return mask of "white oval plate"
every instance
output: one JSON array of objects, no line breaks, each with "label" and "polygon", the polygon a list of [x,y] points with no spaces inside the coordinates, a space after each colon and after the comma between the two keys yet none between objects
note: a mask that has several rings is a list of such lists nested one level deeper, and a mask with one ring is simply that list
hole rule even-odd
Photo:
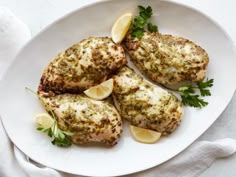
[{"label": "white oval plate", "polygon": [[[14,143],[27,155],[34,160],[40,163],[58,170],[75,174],[91,176],[111,176],[122,175],[136,172],[150,168],[160,164],[173,157],[183,150],[193,142],[215,121],[225,108],[229,102],[235,90],[236,82],[231,82],[235,80],[236,72],[236,54],[233,48],[232,42],[222,29],[206,16],[195,10],[182,5],[171,2],[164,1],[158,2],[154,0],[145,1],[131,0],[133,1],[122,0],[117,1],[109,1],[97,3],[78,10],[70,14],[55,22],[34,38],[26,45],[16,58],[2,80],[0,88],[0,104],[2,120],[9,136]],[[32,115],[44,111],[37,98],[25,90],[25,85],[36,90],[43,70],[48,63],[52,59],[61,51],[89,36],[110,36],[111,27],[114,21],[123,13],[131,11],[137,13],[137,4],[151,5],[155,14],[152,20],[159,25],[159,30],[164,33],[176,34],[190,39],[205,48],[210,57],[210,62],[207,77],[216,79],[212,90],[212,96],[208,98],[209,104],[206,108],[200,109],[186,108],[183,121],[179,128],[170,136],[166,138],[162,138],[158,143],[150,145],[145,144],[141,144],[133,140],[127,127],[124,127],[124,133],[118,144],[114,147],[74,146],[70,148],[61,148],[51,145],[47,136],[37,131]]]}]

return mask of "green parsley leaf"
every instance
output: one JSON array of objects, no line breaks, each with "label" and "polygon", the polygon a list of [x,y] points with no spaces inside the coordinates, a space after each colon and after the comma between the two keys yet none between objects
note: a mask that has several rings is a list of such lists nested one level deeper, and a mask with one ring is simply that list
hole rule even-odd
[{"label": "green parsley leaf", "polygon": [[147,23],[148,19],[150,19],[153,13],[152,10],[153,9],[149,6],[145,8],[145,7],[139,5],[138,7],[139,9],[139,15],[134,18],[134,20],[133,20],[129,31],[131,32],[131,35],[133,38],[138,37],[136,38],[141,38],[143,35],[145,31],[145,27],[146,28],[151,32],[158,32],[158,28],[157,26],[152,24],[153,23]]},{"label": "green parsley leaf", "polygon": [[180,94],[182,101],[183,105],[188,106],[201,108],[207,105],[208,105],[208,103],[202,99],[198,97],[200,96],[198,95],[197,95],[186,93],[180,93]]},{"label": "green parsley leaf", "polygon": [[178,88],[178,91],[182,92],[183,94],[194,93],[195,92],[192,86],[191,85],[189,86],[185,86]]},{"label": "green parsley leaf", "polygon": [[153,23],[149,23],[147,24],[148,26],[148,30],[151,32],[158,32],[158,27],[157,26],[152,24]]},{"label": "green parsley leaf", "polygon": [[132,37],[134,37],[141,38],[143,35],[144,30],[142,29],[138,29],[136,30],[132,33]]},{"label": "green parsley leaf", "polygon": [[65,134],[61,131],[59,131],[58,133],[58,137],[61,141],[62,140],[65,138]]},{"label": "green parsley leaf", "polygon": [[51,143],[54,145],[61,147],[67,147],[71,145],[71,142],[67,139],[62,139],[64,140],[59,139],[55,139],[57,138],[53,139]]},{"label": "green parsley leaf", "polygon": [[[207,81],[197,82],[194,86],[192,85],[180,87],[177,91],[178,91],[181,97],[183,105],[188,106],[201,108],[207,106],[208,104],[209,103],[205,101],[199,96],[210,96],[211,94],[209,87],[212,87],[213,85],[214,80],[212,79],[208,80],[207,78]],[[201,95],[199,95],[195,92],[199,90],[200,94]]]},{"label": "green parsley leaf", "polygon": [[212,87],[213,85],[214,80],[212,79],[208,80],[208,78],[206,82],[201,81],[203,82],[197,82],[197,85],[200,91],[202,97],[203,96],[211,96],[210,89],[209,91],[208,87]]},{"label": "green parsley leaf", "polygon": [[139,11],[142,12],[140,11],[145,11],[145,7],[144,7],[140,5],[138,5]]},{"label": "green parsley leaf", "polygon": [[43,132],[47,132],[49,128],[39,127],[36,129]]},{"label": "green parsley leaf", "polygon": [[140,16],[139,16],[135,18],[134,21],[133,25],[135,26],[135,29],[143,29],[145,27],[146,23],[146,21]]},{"label": "green parsley leaf", "polygon": [[62,131],[64,134],[68,136],[72,136],[74,134],[72,132],[66,131]]},{"label": "green parsley leaf", "polygon": [[153,13],[152,14],[152,9],[149,5],[145,10],[145,7],[141,6],[138,6],[138,7],[140,11],[139,13],[140,17],[142,17],[145,21],[149,19],[150,17],[151,19],[151,17]]}]

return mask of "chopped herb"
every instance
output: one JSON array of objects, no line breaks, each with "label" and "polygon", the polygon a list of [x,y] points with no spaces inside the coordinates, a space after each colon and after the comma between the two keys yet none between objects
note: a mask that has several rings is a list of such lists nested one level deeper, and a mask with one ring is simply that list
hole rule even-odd
[{"label": "chopped herb", "polygon": [[148,19],[150,19],[153,13],[152,12],[152,8],[149,6],[146,8],[142,6],[139,5],[138,7],[139,9],[139,15],[135,17],[133,21],[132,22],[130,29],[132,37],[134,37],[141,38],[143,35],[145,31],[145,27],[147,26],[148,31],[153,32],[158,32],[158,28],[157,26],[152,24],[153,23],[147,23]]},{"label": "chopped herb", "polygon": [[31,89],[26,87],[24,88],[34,94],[42,101],[49,111],[50,114],[54,120],[54,122],[51,127],[47,128],[43,127],[38,127],[37,130],[42,132],[47,133],[47,134],[52,140],[52,144],[61,147],[67,147],[71,145],[72,144],[70,140],[66,137],[68,136],[72,136],[73,134],[72,132],[64,131],[59,129],[57,123],[55,115],[51,108],[50,108],[48,104],[46,104],[40,95],[39,95]]}]

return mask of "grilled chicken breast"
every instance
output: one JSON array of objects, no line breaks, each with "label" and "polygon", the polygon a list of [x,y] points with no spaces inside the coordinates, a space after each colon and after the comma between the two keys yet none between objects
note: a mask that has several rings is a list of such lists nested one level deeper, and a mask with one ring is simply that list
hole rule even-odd
[{"label": "grilled chicken breast", "polygon": [[132,70],[125,66],[118,70],[117,74],[113,76],[114,80],[113,98],[116,106],[122,118],[126,119],[133,125],[154,130],[160,132],[164,135],[167,135],[174,131],[179,124],[181,120],[183,112],[182,108],[181,103],[174,95],[167,91],[143,79],[139,76]]},{"label": "grilled chicken breast", "polygon": [[143,37],[141,39],[135,38],[133,39],[130,35],[124,40],[123,44],[129,54],[130,58],[137,67],[143,73],[153,80],[161,84],[166,85],[172,85],[183,82],[188,81],[200,81],[205,78],[207,66],[209,61],[208,55],[205,50],[191,41],[190,40],[175,36],[156,33],[145,32]]},{"label": "grilled chicken breast", "polygon": [[81,92],[90,87],[98,84],[106,80],[107,76],[113,71],[120,67],[126,63],[125,53],[122,47],[118,44],[113,43],[111,39],[107,37],[90,37],[90,38],[83,40],[79,43],[74,45],[58,55],[55,59],[51,61],[47,68],[44,71],[40,81],[39,90],[46,91],[46,92],[51,91],[55,93],[77,93]]},{"label": "grilled chicken breast", "polygon": [[43,100],[43,104],[49,105],[44,107],[48,111],[49,106],[54,113],[57,119],[58,126],[61,130],[68,131],[74,133],[70,138],[73,143],[78,144],[86,144],[92,142],[98,142],[103,143],[108,145],[112,145],[116,144],[121,135],[122,129],[122,124],[120,116],[115,108],[108,100],[102,101],[96,101],[89,98],[82,94],[81,95],[71,94],[60,94],[56,95],[53,93],[47,93],[40,91],[38,93]]}]

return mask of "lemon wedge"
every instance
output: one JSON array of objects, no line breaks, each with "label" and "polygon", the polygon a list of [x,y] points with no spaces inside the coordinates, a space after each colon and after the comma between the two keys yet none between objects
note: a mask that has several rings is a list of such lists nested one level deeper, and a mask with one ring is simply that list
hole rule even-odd
[{"label": "lemon wedge", "polygon": [[44,128],[48,128],[52,126],[54,122],[53,118],[47,113],[40,113],[34,116],[34,119],[35,117],[37,124],[38,122],[38,125]]},{"label": "lemon wedge", "polygon": [[111,34],[113,42],[118,43],[120,43],[122,41],[126,34],[129,29],[130,26],[132,21],[133,15],[132,13],[125,13],[116,20],[112,27]]},{"label": "lemon wedge", "polygon": [[85,94],[89,97],[96,100],[101,100],[108,97],[112,92],[113,90],[113,79],[110,79],[98,85],[90,88],[84,91]]},{"label": "lemon wedge", "polygon": [[147,129],[134,126],[130,125],[130,129],[133,136],[136,141],[137,139],[137,141],[142,143],[151,144],[155,143],[160,139],[161,135],[161,133],[151,130]]}]

